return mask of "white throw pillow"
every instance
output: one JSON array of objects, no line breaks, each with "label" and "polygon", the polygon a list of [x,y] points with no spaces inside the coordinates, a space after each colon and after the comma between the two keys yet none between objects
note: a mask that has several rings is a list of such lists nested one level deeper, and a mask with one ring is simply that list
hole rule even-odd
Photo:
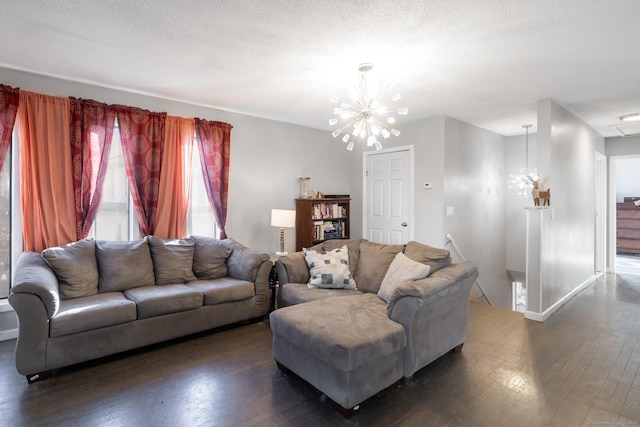
[{"label": "white throw pillow", "polygon": [[393,291],[399,285],[406,282],[419,280],[427,277],[430,272],[431,267],[413,260],[409,258],[400,252],[395,257],[389,267],[381,284],[378,294],[380,298],[387,302]]},{"label": "white throw pillow", "polygon": [[343,246],[330,251],[303,249],[305,259],[310,271],[310,278],[308,284],[309,288],[348,289],[356,289],[356,284],[349,269],[348,254],[347,246]]}]

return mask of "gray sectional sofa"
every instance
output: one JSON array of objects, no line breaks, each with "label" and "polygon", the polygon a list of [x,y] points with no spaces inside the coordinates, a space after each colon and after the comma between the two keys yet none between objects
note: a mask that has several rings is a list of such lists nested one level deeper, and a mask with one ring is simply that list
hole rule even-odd
[{"label": "gray sectional sofa", "polygon": [[270,306],[269,279],[272,263],[268,255],[258,253],[231,239],[221,240],[196,236],[183,239],[165,239],[149,236],[135,242],[119,242],[83,240],[60,247],[47,249],[41,253],[23,252],[19,258],[9,299],[18,316],[19,330],[15,356],[17,370],[31,382],[45,378],[54,369],[233,323],[261,318],[267,314]]},{"label": "gray sectional sofa", "polygon": [[[466,338],[468,309],[470,289],[478,276],[478,270],[472,262],[451,263],[450,252],[416,242],[400,245],[385,245],[360,239],[356,240],[330,240],[300,252],[279,257],[276,266],[279,282],[278,309],[270,314],[270,323],[274,338],[274,358],[284,372],[292,371],[328,396],[335,405],[346,413],[358,408],[360,403],[383,389],[408,380],[420,369],[451,350],[460,350]],[[325,264],[332,264],[322,254],[342,251],[342,258],[335,264],[348,264],[348,271],[342,275],[334,270],[322,271]],[[320,260],[308,258],[314,251],[320,254]]]}]

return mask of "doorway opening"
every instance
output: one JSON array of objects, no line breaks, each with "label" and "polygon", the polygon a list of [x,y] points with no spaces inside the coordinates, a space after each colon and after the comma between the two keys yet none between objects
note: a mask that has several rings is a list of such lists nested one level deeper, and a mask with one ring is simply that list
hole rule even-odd
[{"label": "doorway opening", "polygon": [[612,194],[612,201],[615,207],[615,223],[616,233],[611,235],[615,237],[615,273],[620,274],[629,274],[640,275],[640,155],[622,156],[612,158],[615,190]]}]

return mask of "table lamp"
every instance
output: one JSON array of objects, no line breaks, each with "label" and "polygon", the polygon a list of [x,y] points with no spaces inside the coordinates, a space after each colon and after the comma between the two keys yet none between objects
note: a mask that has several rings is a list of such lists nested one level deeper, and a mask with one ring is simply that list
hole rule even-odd
[{"label": "table lamp", "polygon": [[275,227],[280,227],[280,251],[275,253],[278,255],[286,255],[287,253],[284,249],[284,228],[295,228],[296,211],[292,210],[272,209],[271,214],[271,225]]}]

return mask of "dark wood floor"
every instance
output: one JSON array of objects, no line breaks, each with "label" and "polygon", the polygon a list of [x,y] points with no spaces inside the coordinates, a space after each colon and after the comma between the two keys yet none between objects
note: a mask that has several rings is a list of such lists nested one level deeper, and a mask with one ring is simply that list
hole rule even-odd
[{"label": "dark wood floor", "polygon": [[520,314],[478,303],[471,303],[468,341],[461,353],[447,355],[417,373],[412,381],[391,392],[381,393],[366,401],[352,419],[345,419],[335,411],[320,393],[297,377],[280,373],[273,361],[270,329],[267,321],[201,335],[57,371],[52,379],[31,385],[15,371],[13,364],[14,341],[0,342],[0,425],[8,426],[305,426],[555,426],[640,425],[640,276],[606,275],[578,295],[543,324],[525,320]]}]

